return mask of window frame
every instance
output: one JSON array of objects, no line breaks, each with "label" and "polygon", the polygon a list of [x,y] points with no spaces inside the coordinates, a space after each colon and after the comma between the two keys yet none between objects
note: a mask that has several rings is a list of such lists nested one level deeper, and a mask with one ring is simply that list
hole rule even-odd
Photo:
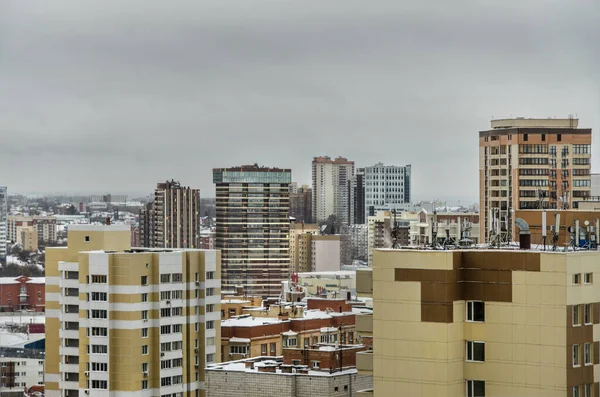
[{"label": "window frame", "polygon": [[572,355],[572,365],[574,368],[581,367],[580,347],[580,345],[578,344],[573,344],[571,353]]},{"label": "window frame", "polygon": [[[485,342],[483,341],[478,341],[472,340],[474,341],[467,340],[465,344],[466,349],[465,360],[465,361],[470,362],[485,362]],[[475,344],[479,344],[483,345],[483,358],[484,359],[480,360],[475,359]],[[471,359],[469,359],[469,351],[471,351]],[[471,348],[469,348],[469,344],[471,344]]]},{"label": "window frame", "polygon": [[[465,382],[465,396],[470,397],[480,397],[475,395],[475,382],[479,382],[483,383],[484,393],[482,397],[485,397],[485,381],[481,380],[477,380],[467,379]],[[469,385],[471,385],[471,393],[469,393]]]},{"label": "window frame", "polygon": [[588,303],[589,304],[584,304],[583,317],[583,324],[585,325],[589,325],[593,324],[592,309],[592,305]]},{"label": "window frame", "polygon": [[[483,301],[471,300],[466,302],[465,309],[465,322],[483,323],[485,322],[485,302]],[[483,309],[483,319],[481,320],[476,320],[475,317],[475,310],[476,304],[481,304],[481,305]],[[469,309],[471,309],[471,319],[469,319]]]},{"label": "window frame", "polygon": [[593,284],[593,273],[589,272],[588,273],[584,273],[583,279],[583,283],[584,285],[588,285]]},{"label": "window frame", "polygon": [[572,308],[572,326],[575,327],[581,326],[581,315],[579,305],[573,305]]},{"label": "window frame", "polygon": [[584,366],[588,366],[593,365],[593,359],[592,355],[593,355],[592,345],[590,342],[586,342],[585,344],[584,342],[584,355],[583,353],[584,358],[583,362]]}]

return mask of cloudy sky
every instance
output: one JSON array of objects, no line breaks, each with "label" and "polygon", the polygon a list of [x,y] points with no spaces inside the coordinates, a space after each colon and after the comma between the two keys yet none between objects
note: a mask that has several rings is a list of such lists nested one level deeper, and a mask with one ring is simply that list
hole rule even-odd
[{"label": "cloudy sky", "polygon": [[[600,1],[425,1],[419,0],[261,1],[233,0],[197,1],[0,1],[0,182],[14,192],[76,192],[149,193],[157,181],[172,178],[202,189],[201,196],[214,196],[211,168],[251,163],[291,168],[296,181],[309,184],[311,158],[316,155],[345,156],[362,166],[377,163],[412,164],[415,198],[451,197],[476,200],[478,186],[477,131],[489,128],[489,119],[513,116],[540,117],[578,115],[581,127],[599,128],[600,106]],[[600,140],[594,140],[594,167],[598,171]]]}]

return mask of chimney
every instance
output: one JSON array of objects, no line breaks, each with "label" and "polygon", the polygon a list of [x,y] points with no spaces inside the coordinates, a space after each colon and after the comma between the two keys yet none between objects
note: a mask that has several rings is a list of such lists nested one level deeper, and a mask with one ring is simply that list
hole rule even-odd
[{"label": "chimney", "polygon": [[106,224],[108,227],[111,223],[110,217],[107,217],[106,220]]}]

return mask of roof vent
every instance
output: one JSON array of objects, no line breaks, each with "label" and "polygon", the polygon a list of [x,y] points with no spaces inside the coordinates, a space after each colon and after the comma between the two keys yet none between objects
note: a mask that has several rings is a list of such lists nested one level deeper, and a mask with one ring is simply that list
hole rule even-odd
[{"label": "roof vent", "polygon": [[520,230],[519,235],[519,239],[520,249],[527,250],[531,249],[531,236],[530,232],[529,227],[526,221],[521,218],[516,218],[515,221],[516,225]]}]

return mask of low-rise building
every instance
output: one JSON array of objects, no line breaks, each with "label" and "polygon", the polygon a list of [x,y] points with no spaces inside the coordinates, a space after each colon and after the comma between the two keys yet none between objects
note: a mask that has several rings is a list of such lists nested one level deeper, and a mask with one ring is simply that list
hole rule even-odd
[{"label": "low-rise building", "polygon": [[38,349],[7,347],[0,345],[0,395],[10,397],[15,396],[23,396],[24,391],[34,386],[40,385],[44,385],[44,363],[45,357],[44,350]]},{"label": "low-rise building", "polygon": [[45,311],[45,277],[30,277],[21,276],[16,278],[10,277],[0,277],[0,310],[6,312],[22,310],[30,310],[40,312]]},{"label": "low-rise building", "polygon": [[465,241],[469,240],[469,244],[479,244],[479,214],[471,212],[429,212],[425,210],[421,210],[418,214],[418,219],[410,223],[410,244],[416,246],[432,245],[434,233],[436,234],[437,245],[452,244],[459,245],[461,240]]},{"label": "low-rise building", "polygon": [[332,298],[344,297],[348,300],[347,292],[350,292],[351,296],[355,296],[356,280],[356,271],[343,271],[310,272],[298,274],[298,285],[302,287],[308,296],[313,296]]},{"label": "low-rise building", "polygon": [[344,366],[342,370],[321,369],[318,365],[314,368],[306,365],[285,364],[282,357],[263,356],[254,358],[240,360],[208,366],[206,370],[207,388],[207,395],[214,397],[244,397],[248,396],[281,397],[318,397],[358,396],[357,391],[368,388],[372,388],[373,380],[371,376],[358,374],[354,367]]}]

